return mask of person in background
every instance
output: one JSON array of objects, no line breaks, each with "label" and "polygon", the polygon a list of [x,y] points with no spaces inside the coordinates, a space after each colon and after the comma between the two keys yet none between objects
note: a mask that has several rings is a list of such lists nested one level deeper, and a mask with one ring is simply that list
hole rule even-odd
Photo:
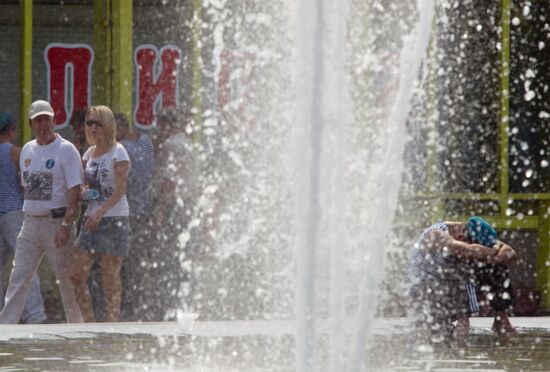
[{"label": "person in background", "polygon": [[[157,175],[155,179],[157,192],[157,202],[154,209],[156,226],[178,224],[176,231],[186,226],[191,219],[196,201],[197,192],[195,179],[196,175],[196,159],[194,153],[192,138],[193,128],[192,117],[190,113],[178,117],[175,109],[165,109],[160,114],[157,122],[158,128],[158,137],[161,142],[158,157]],[[171,214],[181,214],[183,220],[174,220],[168,217]],[[178,204],[178,197],[182,202]]]},{"label": "person in background", "polygon": [[140,320],[142,312],[143,297],[149,296],[143,289],[148,279],[142,268],[147,260],[147,251],[150,245],[150,236],[152,231],[150,221],[152,207],[151,186],[154,157],[153,143],[148,135],[131,131],[127,117],[122,113],[118,112],[114,114],[117,127],[117,140],[126,148],[132,165],[128,176],[127,197],[130,210],[129,220],[132,233],[130,241],[130,249],[131,253],[123,263],[122,272],[123,293],[122,302],[122,318],[126,320]]},{"label": "person in background", "polygon": [[[74,112],[70,120],[70,125],[73,131],[72,143],[76,147],[79,152],[81,156],[86,152],[88,148],[88,144],[86,140],[85,131],[85,119],[87,108],[81,108]],[[81,228],[83,216],[87,207],[87,200],[82,200],[80,213],[79,217],[76,222],[77,234],[79,233]]]},{"label": "person in background", "polygon": [[82,156],[88,148],[88,144],[86,140],[85,129],[85,119],[87,108],[81,108],[74,112],[70,120],[70,125],[73,131],[72,143],[77,149]]},{"label": "person in background", "polygon": [[196,159],[191,138],[193,132],[192,117],[189,112],[179,114],[174,108],[161,110],[157,118],[157,138],[160,142],[156,162],[154,179],[156,195],[153,211],[153,221],[156,243],[151,251],[149,261],[151,266],[148,270],[155,283],[157,291],[148,291],[148,320],[171,320],[175,318],[175,310],[184,308],[184,301],[190,290],[190,257],[189,253],[192,229],[191,222],[194,217],[197,200],[196,171]]},{"label": "person in background", "polygon": [[[20,169],[19,165],[21,149],[13,143],[16,136],[16,121],[8,112],[0,112],[0,271],[0,309],[4,305],[4,289],[1,272],[3,272],[9,256],[15,253],[17,236],[20,232],[24,216],[22,209],[23,203],[23,197],[20,179]],[[22,322],[28,324],[44,323],[47,319],[45,313],[38,275],[34,274],[32,278],[29,293],[21,318]]]},{"label": "person in background", "polygon": [[114,115],[108,106],[92,106],[86,116],[86,137],[90,147],[83,157],[85,168],[86,191],[95,189],[96,195],[89,202],[82,228],[77,239],[71,276],[82,314],[86,322],[94,322],[95,318],[88,286],[88,277],[93,263],[98,258],[101,274],[101,280],[106,308],[106,322],[115,322],[119,320],[121,301],[121,288],[120,271],[124,257],[128,256],[130,231],[129,218],[129,208],[126,196],[126,191],[130,162],[128,154],[124,147],[116,142],[116,125]]},{"label": "person in background", "polygon": [[[421,331],[427,331],[431,340],[448,339],[454,330],[459,343],[464,343],[469,333],[469,316],[479,310],[476,289],[488,284],[492,299],[491,304],[496,312],[493,328],[497,333],[513,332],[513,328],[509,320],[507,311],[511,307],[513,295],[509,279],[505,276],[508,272],[505,266],[517,259],[516,253],[510,246],[496,240],[493,247],[483,246],[480,242],[488,241],[487,232],[475,234],[477,227],[476,223],[481,220],[488,225],[488,223],[478,217],[474,217],[466,222],[439,221],[424,230],[411,251],[408,268],[408,288],[415,325]],[[498,273],[486,269],[500,267]],[[479,271],[471,269],[474,267],[485,268]],[[457,321],[456,329],[452,324]]]},{"label": "person in background", "polygon": [[82,164],[77,150],[71,143],[55,133],[54,111],[48,101],[39,100],[32,103],[28,111],[29,123],[36,138],[23,146],[20,157],[21,181],[25,190],[23,203],[24,219],[21,231],[18,235],[13,266],[10,277],[4,307],[0,313],[0,324],[13,324],[19,322],[32,285],[33,278],[44,255],[48,256],[49,261],[58,283],[67,322],[78,323],[83,321],[70,278],[70,270],[74,236],[74,222],[78,209],[78,198],[83,179]]}]

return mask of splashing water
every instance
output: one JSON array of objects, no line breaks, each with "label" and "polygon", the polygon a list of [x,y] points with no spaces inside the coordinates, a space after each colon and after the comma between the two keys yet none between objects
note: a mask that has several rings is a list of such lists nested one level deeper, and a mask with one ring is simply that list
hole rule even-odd
[{"label": "splashing water", "polygon": [[[396,208],[402,169],[405,128],[416,79],[428,46],[435,2],[419,0],[417,6],[419,17],[417,24],[403,41],[397,74],[397,89],[390,87],[386,93],[396,97],[391,101],[391,115],[380,122],[377,135],[359,144],[353,138],[362,131],[361,126],[369,127],[370,123],[356,122],[358,110],[373,110],[372,102],[359,102],[350,96],[355,76],[349,73],[354,41],[349,39],[348,28],[352,26],[349,5],[322,0],[318,1],[301,1],[296,13],[298,20],[296,66],[296,157],[301,178],[297,191],[298,197],[295,248],[297,254],[298,276],[296,308],[297,370],[301,372],[318,370],[317,339],[318,319],[330,319],[330,371],[360,371],[371,320],[375,312],[377,287],[383,274],[381,263]],[[354,318],[358,326],[351,346],[342,326],[347,318]],[[358,293],[362,293],[353,313],[349,308],[348,303]],[[373,146],[369,157],[356,159],[366,153],[356,146]],[[361,179],[357,190],[349,181],[355,179],[358,172]],[[382,63],[380,54],[366,57],[372,62]],[[358,236],[350,236],[355,223],[361,231]],[[359,171],[353,167],[356,161],[365,168]],[[324,258],[330,262],[328,268],[322,264]],[[355,214],[357,206],[364,209]],[[349,282],[362,284],[358,288]],[[354,188],[358,195],[348,192]],[[346,349],[350,351],[346,363]],[[371,29],[367,27],[367,36]],[[323,269],[327,278],[323,278]],[[359,273],[359,278],[352,275]]]},{"label": "splashing water", "polygon": [[[427,47],[434,0],[402,1],[334,1],[322,0],[235,2],[210,0],[202,6],[208,20],[202,26],[205,49],[202,66],[204,78],[203,143],[198,157],[201,161],[199,212],[192,225],[202,229],[200,255],[192,262],[191,277],[192,288],[185,292],[186,308],[201,315],[201,320],[225,320],[239,326],[239,319],[293,319],[293,339],[296,371],[360,371],[376,305],[377,287],[383,273],[382,263],[399,191],[406,122],[415,81]],[[200,341],[184,343],[198,361],[196,370],[207,370],[213,358],[205,350],[252,359],[266,349],[268,370],[278,370],[278,350],[273,351],[259,329],[245,330],[222,340],[223,330],[192,336]],[[180,358],[183,349],[175,342],[161,358]],[[194,242],[195,236],[185,231],[178,235],[181,247]],[[252,367],[238,364],[238,370],[256,370]],[[256,336],[264,349],[256,351]],[[289,342],[279,349],[287,351]]]}]

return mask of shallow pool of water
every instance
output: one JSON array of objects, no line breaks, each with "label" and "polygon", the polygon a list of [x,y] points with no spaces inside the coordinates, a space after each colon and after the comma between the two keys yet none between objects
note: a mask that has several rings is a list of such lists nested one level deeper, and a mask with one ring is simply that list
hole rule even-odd
[{"label": "shallow pool of water", "polygon": [[[0,371],[123,371],[244,372],[294,372],[294,339],[291,322],[265,322],[199,322],[192,328],[178,324],[115,324],[16,326],[0,326]],[[375,321],[374,334],[365,354],[366,371],[550,371],[550,319],[540,318],[534,320],[515,320],[519,333],[508,338],[499,338],[490,331],[490,319],[474,321],[468,347],[459,347],[455,344],[445,345],[424,345],[416,342],[401,321],[381,320]],[[316,372],[329,371],[328,353],[319,352]],[[328,333],[320,336],[318,350],[325,350],[330,343]],[[350,341],[352,337],[353,321],[343,325]]]},{"label": "shallow pool of water", "polygon": [[467,347],[460,347],[455,343],[443,345],[430,345],[411,342],[411,335],[376,336],[370,347],[366,357],[366,362],[370,371],[492,371],[550,371],[550,333],[544,329],[520,329],[519,334],[507,337],[499,337],[489,330],[476,330],[470,335]]},{"label": "shallow pool of water", "polygon": [[17,339],[0,343],[0,371],[168,371],[275,371],[291,371],[292,360],[278,351],[282,348],[289,350],[290,338],[275,339],[263,336],[229,337],[165,336],[108,334],[98,334],[92,338]]}]

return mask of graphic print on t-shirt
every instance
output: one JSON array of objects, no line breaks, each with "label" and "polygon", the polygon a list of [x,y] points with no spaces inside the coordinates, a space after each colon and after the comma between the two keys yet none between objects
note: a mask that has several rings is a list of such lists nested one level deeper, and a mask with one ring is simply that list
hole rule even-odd
[{"label": "graphic print on t-shirt", "polygon": [[36,171],[29,172],[29,171],[23,172],[23,176],[25,184],[25,189],[24,200],[52,200],[52,185],[53,177],[52,173]]},{"label": "graphic print on t-shirt", "polygon": [[106,185],[107,182],[105,181],[109,175],[109,170],[106,166],[106,159],[102,159],[98,161],[94,160],[90,160],[88,165],[86,168],[86,181],[89,189],[94,189],[98,191],[99,195],[98,201],[105,201],[112,195],[114,191],[113,187]]}]

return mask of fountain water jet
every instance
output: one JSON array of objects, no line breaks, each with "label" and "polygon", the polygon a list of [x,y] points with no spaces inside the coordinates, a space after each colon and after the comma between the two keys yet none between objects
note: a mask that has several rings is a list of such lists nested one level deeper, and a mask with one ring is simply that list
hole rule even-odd
[{"label": "fountain water jet", "polygon": [[[373,200],[372,211],[378,211],[371,218],[368,235],[373,237],[371,243],[373,256],[369,257],[369,263],[364,288],[373,283],[378,286],[380,278],[370,273],[376,272],[375,267],[383,258],[383,251],[375,248],[387,245],[387,236],[390,231],[394,212],[397,207],[397,199],[403,166],[403,151],[405,144],[405,129],[407,118],[409,114],[416,81],[423,60],[427,53],[435,9],[435,0],[418,0],[417,5],[420,19],[402,49],[400,61],[401,75],[397,94],[388,123],[391,129],[388,135],[388,142],[380,162],[374,170],[372,177],[374,181],[374,195],[379,195]],[[361,361],[370,327],[370,322],[374,314],[374,291],[366,291],[363,295],[357,316],[359,325],[352,349],[349,371],[361,371]],[[383,210],[385,214],[379,214]]]},{"label": "fountain water jet", "polygon": [[[301,372],[319,370],[319,341],[328,338],[329,369],[359,371],[374,308],[370,300],[382,273],[378,263],[382,261],[384,251],[371,248],[385,247],[399,185],[400,159],[408,101],[418,68],[412,62],[406,79],[402,78],[399,97],[389,123],[384,122],[379,135],[358,144],[355,135],[365,126],[374,124],[356,122],[354,101],[350,93],[355,74],[350,74],[352,54],[348,26],[355,13],[352,3],[340,3],[323,0],[306,0],[293,2],[289,9],[301,23],[295,35],[295,58],[289,64],[295,68],[294,81],[295,120],[288,124],[295,130],[292,137],[296,147],[297,186],[295,224],[286,221],[283,229],[276,224],[281,220],[270,220],[271,215],[260,215],[265,209],[252,210],[255,195],[247,183],[263,191],[271,191],[265,176],[258,177],[255,172],[268,166],[251,156],[280,140],[271,130],[279,124],[260,119],[263,113],[254,104],[261,99],[247,100],[246,94],[238,93],[228,102],[213,104],[204,126],[205,149],[215,149],[203,157],[223,159],[213,166],[215,171],[230,169],[227,173],[210,172],[203,186],[211,186],[213,198],[225,194],[221,222],[231,233],[216,231],[213,252],[217,261],[203,263],[194,281],[200,286],[189,302],[202,305],[197,311],[211,321],[218,316],[233,320],[243,315],[273,317],[271,309],[246,312],[249,308],[233,306],[249,294],[250,303],[264,305],[263,299],[254,302],[266,285],[249,280],[262,277],[239,271],[247,263],[254,269],[264,266],[249,263],[259,253],[268,257],[281,246],[286,250],[286,236],[274,244],[257,238],[269,235],[257,227],[287,232],[295,230],[296,261],[288,264],[297,266],[295,310],[296,369]],[[237,29],[226,33],[225,24],[213,26],[213,61],[205,61],[205,77],[224,75],[220,71],[226,71],[229,82],[226,87],[219,81],[205,88],[206,96],[216,89],[225,92],[231,84],[244,89],[248,73],[274,61],[270,48],[262,43],[247,45],[249,32]],[[241,26],[255,22],[257,27],[269,25],[269,14],[243,12],[240,8],[246,2],[211,1],[208,10],[213,20],[219,14],[220,23],[226,22]],[[254,337],[260,333],[258,324],[248,327],[239,322],[232,322],[243,331],[227,336],[222,326],[206,336],[199,334],[205,344],[216,344],[217,338],[244,337],[237,341],[250,346],[253,354],[274,354],[269,347],[255,349]],[[350,334],[342,325],[352,315],[351,307],[363,322],[355,336],[354,355],[348,355]],[[350,158],[354,158],[354,166],[361,169],[360,196],[348,193]],[[371,287],[357,311],[358,304],[349,305],[350,297],[358,298],[356,288],[365,271],[368,281],[363,287]],[[350,231],[350,205],[355,203],[361,208],[356,223],[363,231],[356,237]],[[227,194],[228,173],[247,173],[241,182]],[[216,57],[243,61],[242,66],[217,65]],[[222,274],[234,268],[239,281],[224,282]],[[360,145],[376,147],[369,157],[362,157]],[[201,368],[210,362],[208,352],[197,356]],[[254,146],[238,146],[248,141],[260,150],[248,151]],[[271,100],[272,110],[284,111]],[[382,63],[375,55],[368,62]],[[415,48],[415,56],[423,54],[421,48]],[[372,239],[370,247],[364,241],[364,237]],[[234,266],[224,265],[234,257]],[[380,8],[386,4],[371,2]]]},{"label": "fountain water jet", "polygon": [[[350,242],[344,227],[346,203],[344,178],[346,162],[344,148],[350,139],[345,126],[352,123],[353,106],[349,94],[349,70],[347,48],[341,47],[349,45],[346,30],[349,14],[346,4],[334,4],[325,0],[300,2],[298,14],[301,34],[297,37],[296,90],[296,114],[299,154],[296,158],[302,175],[309,175],[301,179],[298,194],[297,227],[296,245],[298,278],[296,305],[296,348],[297,372],[315,371],[318,308],[317,285],[318,258],[321,241],[327,234],[320,235],[321,217],[326,206],[323,201],[333,202],[330,211],[332,233],[328,241],[332,247],[330,255],[330,317],[332,324],[330,331],[330,371],[343,371],[345,363],[346,338],[341,324],[346,317],[344,287],[346,266],[343,254]],[[360,371],[366,343],[376,304],[374,295],[383,273],[379,264],[384,260],[384,250],[391,227],[401,180],[403,150],[405,141],[405,126],[418,73],[427,50],[434,11],[434,2],[430,0],[418,0],[419,22],[404,42],[401,54],[399,86],[390,116],[383,130],[379,149],[370,160],[371,168],[366,180],[364,193],[370,200],[364,205],[370,213],[365,224],[368,253],[364,270],[366,279],[363,285],[363,294],[355,316],[359,325],[355,334],[348,363],[348,371]],[[323,197],[322,175],[329,175],[328,197]],[[327,128],[330,123],[333,127],[340,123],[336,134]]]}]

